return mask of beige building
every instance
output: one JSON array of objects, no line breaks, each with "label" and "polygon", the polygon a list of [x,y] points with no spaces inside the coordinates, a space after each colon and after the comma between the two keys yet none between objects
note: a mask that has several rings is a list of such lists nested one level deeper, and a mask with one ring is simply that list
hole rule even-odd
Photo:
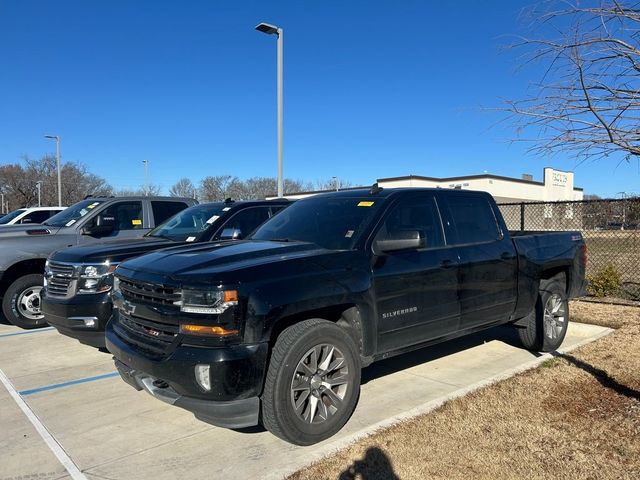
[{"label": "beige building", "polygon": [[[414,187],[447,188],[465,189],[490,192],[498,203],[525,202],[547,202],[579,200],[583,200],[583,189],[574,186],[574,173],[562,171],[548,167],[544,168],[543,181],[534,181],[532,175],[524,175],[520,178],[514,178],[489,174],[441,178],[412,175],[399,177],[381,178],[377,180],[378,185],[383,188]],[[322,192],[301,192],[296,194],[287,195],[287,198],[296,199]]]}]

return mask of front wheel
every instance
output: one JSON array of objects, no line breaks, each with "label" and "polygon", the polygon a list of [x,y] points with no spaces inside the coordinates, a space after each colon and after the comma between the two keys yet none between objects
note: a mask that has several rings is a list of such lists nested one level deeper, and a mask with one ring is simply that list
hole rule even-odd
[{"label": "front wheel", "polygon": [[355,344],[347,332],[335,324],[322,319],[310,319],[294,325],[284,330],[277,339],[272,352],[262,397],[262,423],[270,432],[284,440],[297,445],[311,445],[331,437],[341,429],[353,413],[359,395],[361,368],[359,355]]},{"label": "front wheel", "polygon": [[517,332],[524,347],[532,351],[547,352],[556,350],[562,343],[565,337],[569,321],[569,309],[565,286],[562,278],[555,277],[547,280],[541,280],[538,298],[534,310],[525,318]]},{"label": "front wheel", "polygon": [[2,303],[3,312],[7,320],[13,324],[22,328],[29,329],[45,326],[47,325],[40,307],[40,297],[43,286],[43,274],[30,274],[19,278],[14,281],[5,292]]}]

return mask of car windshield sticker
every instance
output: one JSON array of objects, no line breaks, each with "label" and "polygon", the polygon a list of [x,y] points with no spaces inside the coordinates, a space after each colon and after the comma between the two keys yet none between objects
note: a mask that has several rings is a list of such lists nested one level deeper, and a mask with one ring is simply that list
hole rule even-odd
[{"label": "car windshield sticker", "polygon": [[214,215],[206,221],[207,224],[211,224],[213,223],[221,217],[218,215]]},{"label": "car windshield sticker", "polygon": [[142,221],[139,219],[132,219],[131,221],[132,225],[142,225]]},{"label": "car windshield sticker", "polygon": [[227,207],[223,208],[223,211],[227,211],[230,210],[231,207]]},{"label": "car windshield sticker", "polygon": [[77,220],[73,219],[71,220],[64,225],[67,227],[68,227],[74,224],[76,221]]},{"label": "car windshield sticker", "polygon": [[353,236],[354,232],[354,230],[348,230],[345,235],[345,238],[351,238]]},{"label": "car windshield sticker", "polygon": [[194,236],[190,236],[186,238],[186,242],[192,242],[197,238]]},{"label": "car windshield sticker", "polygon": [[360,201],[357,206],[360,207],[370,207],[374,205],[374,202],[372,201]]}]

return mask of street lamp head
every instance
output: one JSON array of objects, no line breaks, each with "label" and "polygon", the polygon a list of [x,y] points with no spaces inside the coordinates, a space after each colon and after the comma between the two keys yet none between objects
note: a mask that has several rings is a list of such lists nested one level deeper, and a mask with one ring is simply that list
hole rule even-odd
[{"label": "street lamp head", "polygon": [[59,140],[60,137],[56,135],[44,135],[45,138]]},{"label": "street lamp head", "polygon": [[278,34],[279,28],[276,26],[270,24],[264,23],[260,23],[254,28],[258,31],[262,32],[266,34]]}]

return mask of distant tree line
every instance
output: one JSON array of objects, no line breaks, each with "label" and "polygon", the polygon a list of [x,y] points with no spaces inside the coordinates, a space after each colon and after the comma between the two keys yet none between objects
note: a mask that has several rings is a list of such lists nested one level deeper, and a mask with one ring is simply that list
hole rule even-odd
[{"label": "distant tree line", "polygon": [[[219,175],[202,178],[197,188],[189,178],[180,178],[169,190],[170,196],[184,196],[191,197],[195,196],[201,201],[218,201],[230,198],[238,200],[262,199],[277,195],[277,179],[272,177],[254,177],[243,180],[235,176],[229,175]],[[318,180],[313,182],[290,179],[284,179],[284,194],[289,194],[307,191],[320,190],[333,190],[338,186],[335,179],[325,180]],[[352,183],[342,181],[340,187],[349,187]]]},{"label": "distant tree line", "polygon": [[[57,206],[57,170],[55,156],[46,155],[38,159],[24,157],[21,163],[0,165],[0,191],[3,195],[8,210],[38,205],[38,183],[40,183],[41,206]],[[277,183],[275,178],[265,177],[253,177],[244,180],[232,175],[206,176],[195,185],[189,178],[180,178],[169,190],[169,195],[196,198],[201,202],[223,200],[230,197],[236,200],[263,199],[269,196],[275,196],[277,191]],[[80,163],[64,162],[61,167],[62,204],[68,206],[90,195],[97,196],[112,196],[157,195],[162,193],[160,186],[151,184],[147,188],[129,189],[115,189],[103,178],[89,172],[86,166]],[[308,181],[285,179],[284,184],[285,194],[315,190],[331,190],[337,187],[336,179]],[[352,186],[351,182],[342,180],[339,186],[344,187]]]}]

